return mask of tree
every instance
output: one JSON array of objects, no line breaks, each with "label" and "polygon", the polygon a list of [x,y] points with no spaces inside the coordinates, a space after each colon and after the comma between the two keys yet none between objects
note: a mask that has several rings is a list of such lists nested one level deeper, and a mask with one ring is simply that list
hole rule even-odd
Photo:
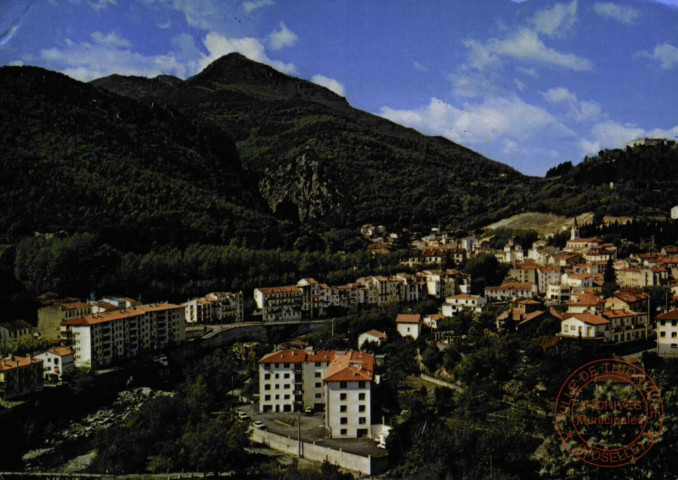
[{"label": "tree", "polygon": [[602,295],[606,298],[611,296],[618,288],[616,280],[616,273],[613,262],[612,258],[609,258],[605,268],[603,277],[604,279],[604,283],[602,289]]},{"label": "tree", "polygon": [[215,419],[203,419],[188,429],[181,439],[182,451],[185,453],[188,465],[198,471],[211,472],[217,477],[219,473],[224,471],[242,466],[243,459],[245,458],[244,449],[248,442],[245,424],[227,416],[220,416]]}]

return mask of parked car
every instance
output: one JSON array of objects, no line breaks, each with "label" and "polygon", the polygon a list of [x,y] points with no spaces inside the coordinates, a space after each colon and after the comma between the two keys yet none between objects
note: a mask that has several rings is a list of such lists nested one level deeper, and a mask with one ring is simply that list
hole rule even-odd
[{"label": "parked car", "polygon": [[252,423],[252,424],[254,427],[262,430],[266,430],[267,428],[265,424],[260,420],[257,420]]},{"label": "parked car", "polygon": [[238,410],[237,415],[239,419],[245,420],[249,418],[249,417],[246,412],[242,411],[243,410]]},{"label": "parked car", "polygon": [[312,415],[314,412],[313,408],[309,406],[310,407],[306,407],[304,411],[306,415]]}]

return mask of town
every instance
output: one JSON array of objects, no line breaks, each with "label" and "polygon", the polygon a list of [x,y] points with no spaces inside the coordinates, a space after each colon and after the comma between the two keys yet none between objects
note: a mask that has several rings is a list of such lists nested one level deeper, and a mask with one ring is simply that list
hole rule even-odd
[{"label": "town", "polygon": [[[599,238],[581,238],[575,218],[563,248],[554,247],[548,238],[536,238],[526,250],[512,236],[502,248],[492,248],[493,234],[457,238],[434,227],[429,234],[407,239],[408,254],[401,257],[402,273],[359,277],[352,283],[334,286],[304,277],[292,285],[257,287],[249,298],[242,292],[214,292],[180,303],[142,303],[134,298],[110,296],[90,300],[42,298],[36,326],[20,319],[0,323],[0,347],[6,355],[0,362],[0,398],[7,409],[51,387],[66,384],[74,371],[105,372],[150,356],[165,362],[184,346],[218,338],[224,326],[240,330],[245,341],[258,325],[299,327],[291,335],[260,353],[255,376],[247,380],[256,389],[239,397],[238,421],[251,422],[249,437],[255,442],[308,460],[327,461],[347,470],[372,475],[388,469],[387,438],[404,413],[389,408],[379,390],[383,378],[400,374],[384,347],[399,338],[414,346],[407,361],[418,363],[419,379],[431,388],[465,389],[464,383],[442,359],[468,335],[459,328],[465,322],[477,323],[494,337],[534,337],[549,348],[570,343],[629,358],[650,352],[666,359],[678,357],[678,309],[674,309],[678,292],[678,248],[667,245],[620,259],[617,246]],[[378,257],[403,244],[402,235],[388,234],[383,226],[365,224],[359,233],[370,241],[367,251]],[[341,327],[343,317],[357,311],[392,312],[353,334],[354,343],[348,343],[348,332]],[[503,276],[497,284],[478,284],[469,266],[474,262],[487,264]],[[329,326],[334,349],[325,349],[311,337]]]}]

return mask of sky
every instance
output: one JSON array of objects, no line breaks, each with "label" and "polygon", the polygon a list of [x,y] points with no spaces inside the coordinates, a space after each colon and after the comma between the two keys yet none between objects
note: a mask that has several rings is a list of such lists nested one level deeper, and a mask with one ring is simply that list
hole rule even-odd
[{"label": "sky", "polygon": [[352,106],[431,135],[440,135],[530,175],[543,176],[549,168],[566,161],[579,162],[605,148],[619,148],[640,137],[678,138],[678,0],[551,1],[543,0],[37,0],[0,0],[0,65],[34,65],[58,71],[84,82],[115,73],[153,77],[163,73],[187,79],[226,53],[236,52],[288,74],[312,81],[345,97]]}]

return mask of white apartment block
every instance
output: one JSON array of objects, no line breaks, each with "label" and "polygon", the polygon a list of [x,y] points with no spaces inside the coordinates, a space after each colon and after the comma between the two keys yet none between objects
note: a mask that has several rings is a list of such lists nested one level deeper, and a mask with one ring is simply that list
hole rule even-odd
[{"label": "white apartment block", "polygon": [[484,296],[487,300],[498,301],[514,300],[519,299],[533,298],[537,296],[537,289],[536,284],[530,283],[516,283],[511,282],[498,286],[493,286],[485,287]]},{"label": "white apartment block", "polygon": [[296,286],[284,286],[280,287],[274,287],[258,288],[254,289],[254,300],[264,322],[301,320],[302,316],[302,312],[303,294],[302,289]]},{"label": "white apartment block", "polygon": [[181,304],[185,307],[185,320],[187,324],[227,323],[244,322],[244,305],[242,292],[235,293],[227,292],[212,292],[203,297],[190,300]]},{"label": "white apartment block", "polygon": [[642,339],[646,339],[648,335],[648,316],[646,312],[636,312],[626,309],[621,309],[617,310],[606,310],[602,312],[602,316],[610,321],[610,336],[609,341],[616,343],[622,343]]},{"label": "white apartment block", "polygon": [[71,347],[56,347],[35,356],[35,358],[43,360],[43,376],[46,381],[61,381],[64,374],[74,371],[74,353]]},{"label": "white apartment block", "polygon": [[447,317],[453,317],[457,312],[468,311],[474,313],[481,313],[488,301],[483,297],[478,295],[462,294],[447,297],[442,307],[442,314]]},{"label": "white apartment block", "polygon": [[347,352],[323,351],[315,353],[302,350],[283,350],[265,355],[259,362],[259,411],[263,413],[270,412],[298,412],[309,407],[315,410],[325,410],[325,425],[333,438],[353,438],[371,435],[371,389],[374,359],[373,355],[351,351]]},{"label": "white apartment block", "polygon": [[185,342],[186,338],[185,330],[184,307],[166,303],[159,304],[140,305],[122,310],[95,314],[66,321],[61,326],[62,339],[72,343],[75,354],[74,363],[76,367],[85,367],[98,368],[107,367],[146,352],[161,350]]},{"label": "white apartment block", "polygon": [[671,358],[678,357],[678,310],[673,310],[657,316],[657,324],[656,328],[657,332],[657,351],[658,355],[667,358]]},{"label": "white apartment block", "polygon": [[588,313],[579,313],[577,314],[572,314],[561,322],[561,330],[558,335],[565,338],[571,338],[604,341],[608,341],[610,337],[610,321],[601,316]]}]

